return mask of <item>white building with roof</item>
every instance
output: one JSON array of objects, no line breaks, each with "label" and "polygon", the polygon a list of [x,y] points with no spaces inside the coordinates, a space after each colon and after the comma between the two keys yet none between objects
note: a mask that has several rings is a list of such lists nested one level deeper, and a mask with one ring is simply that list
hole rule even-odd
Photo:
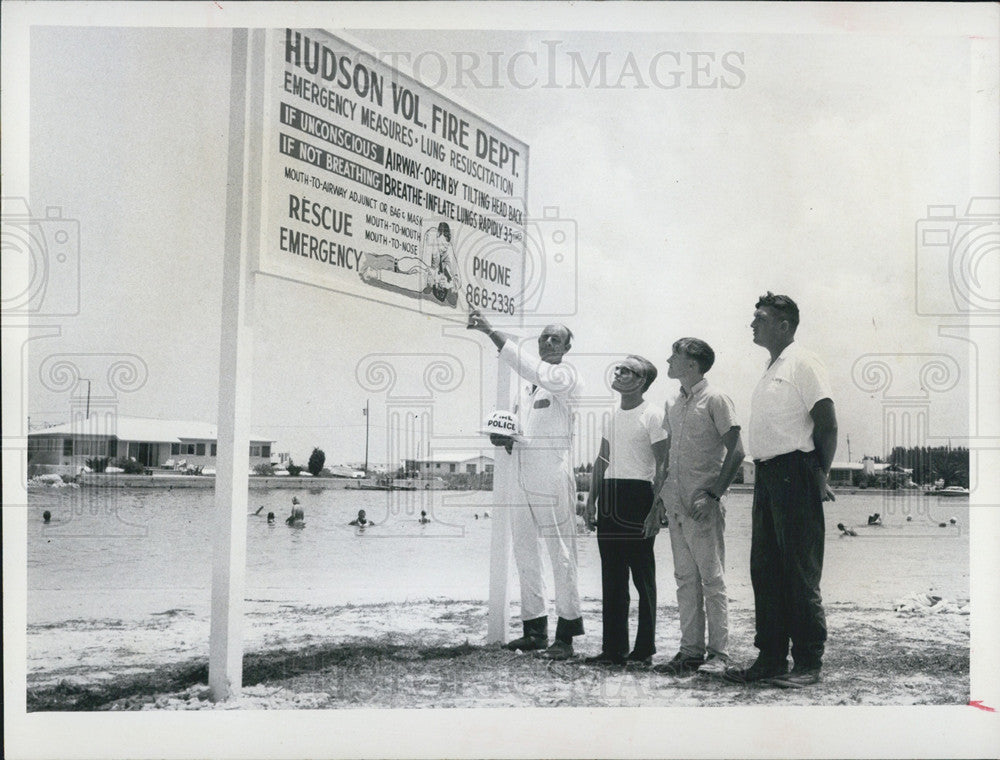
[{"label": "white building with roof", "polygon": [[[211,423],[121,416],[115,413],[92,413],[87,417],[75,414],[72,422],[29,432],[27,457],[30,475],[53,472],[64,474],[76,474],[91,458],[129,458],[148,468],[174,467],[183,462],[189,467],[201,467],[208,470],[214,469],[217,455],[217,426]],[[273,441],[261,435],[251,433],[248,455],[249,468],[270,462]]]},{"label": "white building with roof", "polygon": [[492,457],[472,452],[450,452],[430,459],[404,459],[404,468],[409,473],[416,473],[418,477],[426,478],[451,474],[465,474],[474,475],[493,472],[494,461]]}]

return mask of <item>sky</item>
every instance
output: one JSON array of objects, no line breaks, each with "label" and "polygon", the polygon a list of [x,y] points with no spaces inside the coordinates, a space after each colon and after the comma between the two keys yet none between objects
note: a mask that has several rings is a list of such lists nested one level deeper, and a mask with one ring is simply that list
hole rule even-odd
[{"label": "sky", "polygon": [[[677,337],[700,336],[715,348],[718,359],[708,378],[732,397],[743,420],[767,353],[752,344],[748,327],[757,296],[770,290],[795,297],[803,315],[797,339],[827,362],[841,426],[837,460],[886,454],[892,444],[943,444],[968,435],[969,344],[938,329],[964,319],[916,314],[919,289],[946,292],[948,285],[924,259],[945,254],[916,245],[917,229],[931,205],[954,205],[954,218],[935,225],[960,227],[971,196],[996,194],[996,185],[976,176],[970,45],[953,34],[894,35],[882,28],[845,34],[831,18],[830,33],[619,32],[348,29],[349,34],[384,60],[391,60],[529,145],[527,211],[534,220],[555,213],[573,237],[561,270],[550,260],[542,292],[577,336],[573,346],[592,395],[613,402],[605,371],[623,353],[645,354],[664,372],[647,396],[659,405],[677,386],[665,376],[665,358]],[[52,206],[79,223],[79,314],[59,320],[60,335],[34,340],[28,352],[28,409],[32,426],[66,421],[70,404],[86,398],[87,384],[52,381],[53,356],[72,353],[94,396],[126,415],[215,421],[218,401],[219,322],[228,123],[230,32],[226,29],[67,27],[33,28],[30,82],[31,214]],[[262,275],[255,281],[251,427],[300,461],[319,445],[331,463],[363,460],[366,401],[371,403],[371,462],[482,445],[476,433],[494,405],[495,368],[487,340],[460,334],[433,318]],[[462,379],[435,391],[436,403],[400,404],[397,397],[428,396],[427,386],[380,390],[359,381],[358,368],[373,354],[395,355],[394,366],[414,369],[411,354],[454,357]],[[893,395],[911,396],[928,416],[926,436],[889,429],[882,415]],[[129,355],[142,381],[118,392],[103,379],[114,355]],[[926,363],[939,362],[946,380],[920,388]],[[891,385],[880,386],[870,362],[889,368]],[[59,287],[78,287],[68,275],[45,296],[56,303]],[[581,439],[577,461],[590,460],[593,442]],[[547,321],[527,316],[523,333],[529,336]],[[983,263],[987,276],[998,272],[995,253]],[[401,424],[408,432],[388,441]]]}]

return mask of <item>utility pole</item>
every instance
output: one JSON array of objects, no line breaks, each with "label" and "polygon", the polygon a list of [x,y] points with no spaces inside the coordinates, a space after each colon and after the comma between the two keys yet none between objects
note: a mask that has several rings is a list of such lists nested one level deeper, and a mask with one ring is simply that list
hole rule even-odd
[{"label": "utility pole", "polygon": [[370,399],[366,401],[366,406],[362,413],[366,419],[366,436],[365,453],[364,472],[367,477],[368,466],[369,446],[369,432],[370,420],[369,407]]}]

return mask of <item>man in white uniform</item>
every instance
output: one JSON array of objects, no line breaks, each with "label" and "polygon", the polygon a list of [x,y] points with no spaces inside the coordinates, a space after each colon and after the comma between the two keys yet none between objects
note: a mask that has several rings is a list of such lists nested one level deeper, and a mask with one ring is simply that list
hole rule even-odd
[{"label": "man in white uniform", "polygon": [[[575,488],[570,451],[572,439],[572,408],[581,391],[579,379],[572,367],[561,361],[571,347],[572,333],[564,325],[548,325],[537,339],[537,354],[504,333],[496,331],[480,312],[472,310],[467,327],[485,333],[500,350],[500,359],[508,363],[521,378],[515,409],[523,434],[522,439],[514,442],[510,454],[516,457],[517,495],[511,514],[513,545],[520,586],[523,636],[507,644],[507,648],[525,651],[545,649],[544,656],[553,659],[567,659],[573,656],[572,638],[584,632],[577,580],[576,522],[574,494]],[[541,572],[540,542],[547,546],[554,576],[556,613],[558,617],[554,643],[546,649],[548,642],[545,587]]]}]

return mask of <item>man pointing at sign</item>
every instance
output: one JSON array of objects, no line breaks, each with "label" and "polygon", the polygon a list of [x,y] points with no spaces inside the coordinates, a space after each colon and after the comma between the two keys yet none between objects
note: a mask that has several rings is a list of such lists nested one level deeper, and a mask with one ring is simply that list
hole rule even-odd
[{"label": "man pointing at sign", "polygon": [[549,552],[555,583],[555,605],[558,618],[554,642],[542,655],[559,661],[573,656],[572,638],[584,632],[577,581],[576,525],[573,478],[570,451],[572,436],[572,408],[581,391],[581,384],[573,368],[562,361],[571,346],[572,334],[564,325],[548,325],[537,339],[537,353],[504,333],[497,331],[479,311],[471,310],[467,328],[484,332],[500,350],[500,359],[509,364],[522,379],[514,400],[514,412],[521,424],[523,435],[510,450],[517,476],[516,497],[512,499],[511,521],[515,561],[519,577],[523,636],[507,644],[508,649],[527,651],[546,648],[548,641],[545,588],[541,573],[540,542],[544,542]]}]

